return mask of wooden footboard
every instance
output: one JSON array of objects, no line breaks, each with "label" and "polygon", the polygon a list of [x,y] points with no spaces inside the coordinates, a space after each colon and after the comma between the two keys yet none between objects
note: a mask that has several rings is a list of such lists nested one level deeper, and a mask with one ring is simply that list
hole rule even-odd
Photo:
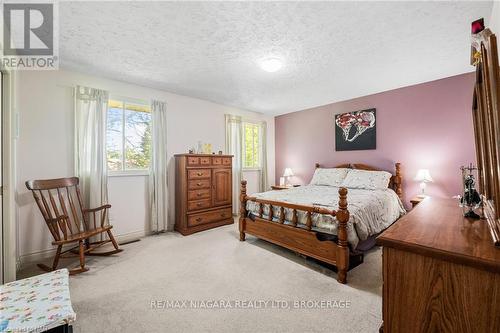
[{"label": "wooden footboard", "polygon": [[[347,208],[347,188],[339,188],[339,210],[335,211],[319,207],[292,204],[285,202],[264,200],[247,196],[246,189],[247,183],[244,179],[241,183],[240,196],[240,216],[239,223],[240,241],[244,241],[247,233],[289,249],[336,266],[338,270],[338,282],[343,283],[347,282],[346,276],[349,265],[349,250],[347,240],[347,223],[349,219],[349,212]],[[312,213],[327,214],[337,217],[338,225],[338,243],[329,240],[319,240],[316,232],[312,230]],[[248,217],[246,207],[247,201],[253,201],[259,204],[259,213],[252,218]],[[306,213],[306,227],[298,226],[298,216],[297,211],[302,211]],[[285,224],[285,208],[292,209],[292,224]],[[265,205],[269,205],[270,212],[265,219],[263,212]],[[280,207],[279,216],[273,216],[273,206]],[[278,222],[273,222],[273,217],[278,219]]]}]

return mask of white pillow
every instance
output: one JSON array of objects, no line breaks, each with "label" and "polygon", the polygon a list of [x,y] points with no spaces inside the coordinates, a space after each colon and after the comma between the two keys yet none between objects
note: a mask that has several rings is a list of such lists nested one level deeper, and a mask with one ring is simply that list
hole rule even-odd
[{"label": "white pillow", "polygon": [[317,168],[309,185],[321,185],[339,187],[340,185],[346,177],[350,169],[344,168]]},{"label": "white pillow", "polygon": [[392,176],[391,173],[384,171],[371,171],[354,169],[350,170],[346,177],[342,182],[341,187],[351,188],[366,189],[374,190],[377,189],[384,189],[388,187],[390,180]]}]

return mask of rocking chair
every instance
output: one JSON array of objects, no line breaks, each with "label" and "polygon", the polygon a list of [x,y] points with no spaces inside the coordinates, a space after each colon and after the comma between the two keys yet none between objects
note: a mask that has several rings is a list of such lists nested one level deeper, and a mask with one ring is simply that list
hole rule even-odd
[{"label": "rocking chair", "polygon": [[[112,226],[106,221],[107,211],[112,205],[107,204],[97,208],[87,209],[83,207],[79,186],[79,177],[44,180],[32,180],[26,182],[27,188],[32,191],[35,200],[52,235],[54,240],[51,244],[58,245],[52,267],[42,264],[37,265],[45,271],[52,271],[57,269],[59,259],[79,255],[80,267],[69,271],[71,275],[89,271],[85,266],[85,255],[106,256],[118,253],[122,251],[119,247],[111,232]],[[114,245],[114,250],[103,252],[93,252],[99,247],[110,242]],[[92,242],[90,238],[105,233],[110,239]],[[77,243],[77,245],[63,251],[63,246]]]}]

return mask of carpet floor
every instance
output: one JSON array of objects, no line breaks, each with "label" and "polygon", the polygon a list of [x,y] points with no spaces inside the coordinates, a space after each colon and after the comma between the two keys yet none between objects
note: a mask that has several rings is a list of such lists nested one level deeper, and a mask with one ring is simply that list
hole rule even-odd
[{"label": "carpet floor", "polygon": [[[77,317],[74,327],[74,333],[123,332],[368,332],[377,332],[381,322],[381,293],[382,289],[380,248],[373,249],[365,255],[365,262],[348,273],[348,285],[337,283],[335,272],[311,260],[299,256],[292,252],[248,235],[246,242],[239,242],[236,224],[184,237],[176,233],[167,233],[143,238],[140,242],[123,245],[125,251],[112,257],[92,257],[87,260],[90,271],[70,278],[70,288],[72,301]],[[19,273],[23,277],[42,273],[33,265]],[[62,266],[69,261],[61,260]]]}]

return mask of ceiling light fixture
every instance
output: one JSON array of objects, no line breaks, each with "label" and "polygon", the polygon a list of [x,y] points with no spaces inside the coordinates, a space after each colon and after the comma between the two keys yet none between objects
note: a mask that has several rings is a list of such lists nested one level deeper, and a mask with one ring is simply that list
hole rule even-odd
[{"label": "ceiling light fixture", "polygon": [[264,71],[271,72],[275,72],[279,70],[283,67],[283,64],[281,60],[277,58],[268,58],[261,61],[260,66]]}]

